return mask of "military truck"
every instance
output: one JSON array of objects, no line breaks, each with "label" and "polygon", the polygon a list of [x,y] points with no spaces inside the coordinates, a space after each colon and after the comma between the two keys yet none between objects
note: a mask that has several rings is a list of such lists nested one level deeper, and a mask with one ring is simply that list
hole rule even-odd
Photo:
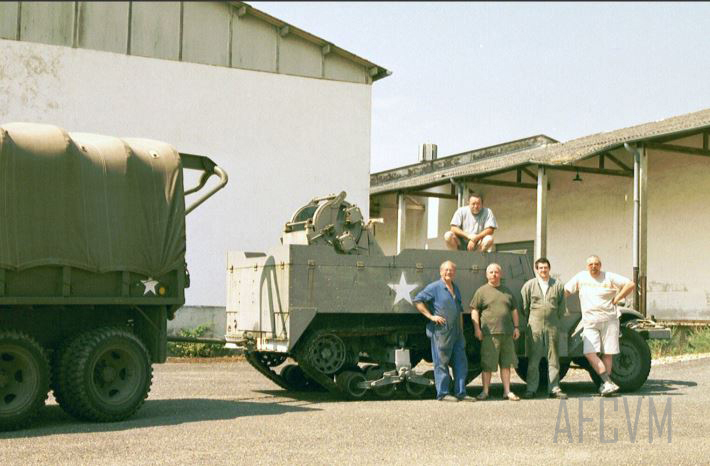
[{"label": "military truck", "polygon": [[[477,288],[486,283],[485,268],[494,261],[502,266],[504,284],[515,293],[535,274],[525,254],[407,249],[394,256],[384,255],[359,208],[345,200],[346,193],[316,198],[297,210],[285,225],[280,244],[265,253],[229,252],[227,278],[228,283],[226,340],[233,346],[245,348],[247,360],[255,369],[283,388],[290,390],[324,389],[350,399],[359,399],[370,393],[383,398],[393,397],[398,389],[411,396],[423,396],[432,384],[431,377],[413,370],[422,359],[431,362],[430,343],[424,332],[425,320],[413,306],[413,296],[427,284],[439,278],[439,265],[447,259],[457,263],[456,281],[465,300],[469,299]],[[670,332],[630,309],[624,309],[620,318],[622,325],[621,354],[616,357],[612,377],[623,390],[637,390],[648,377],[651,359],[647,338],[669,338]],[[559,343],[562,378],[573,362],[587,369],[598,384],[598,378],[583,358],[579,304],[571,299],[564,321],[564,334]],[[469,382],[480,374],[480,344],[474,337],[470,320],[465,316]],[[524,379],[527,372],[524,337],[515,342],[520,362],[517,373]],[[545,360],[540,368],[546,373]]]},{"label": "military truck", "polygon": [[[69,133],[53,125],[14,123],[0,126],[0,430],[9,430],[27,425],[45,403],[50,387],[60,406],[73,417],[94,421],[117,421],[129,417],[143,404],[152,383],[152,364],[166,361],[166,323],[184,302],[184,289],[190,285],[185,260],[185,216],[226,184],[227,174],[207,157],[182,154],[166,143],[147,139],[125,139],[82,133]],[[185,208],[185,195],[202,190],[212,175],[220,177],[219,183]],[[201,176],[192,189],[183,190],[183,169],[197,170]]]}]

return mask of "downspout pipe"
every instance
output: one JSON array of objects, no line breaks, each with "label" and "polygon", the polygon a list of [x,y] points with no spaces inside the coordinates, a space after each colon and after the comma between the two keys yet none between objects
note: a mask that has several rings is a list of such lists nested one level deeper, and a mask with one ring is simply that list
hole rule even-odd
[{"label": "downspout pipe", "polygon": [[640,233],[640,152],[633,146],[624,142],[624,147],[628,153],[632,155],[634,163],[633,168],[634,173],[633,196],[633,243],[632,248],[633,280],[636,285],[634,293],[634,301],[633,306],[635,310],[639,310],[640,297],[639,294],[639,255]]}]

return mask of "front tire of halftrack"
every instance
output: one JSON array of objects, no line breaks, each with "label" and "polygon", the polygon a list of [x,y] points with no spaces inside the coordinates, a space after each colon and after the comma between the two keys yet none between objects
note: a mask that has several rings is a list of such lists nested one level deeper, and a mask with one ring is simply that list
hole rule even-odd
[{"label": "front tire of halftrack", "polygon": [[24,427],[30,423],[43,407],[49,391],[49,385],[50,371],[48,359],[43,349],[35,339],[23,333],[10,330],[0,330],[0,431],[15,430]]},{"label": "front tire of halftrack", "polygon": [[134,414],[142,405],[147,397],[152,381],[152,369],[149,353],[140,339],[128,331],[113,326],[89,331],[81,335],[72,342],[62,360],[62,368],[66,385],[61,389],[68,413],[79,419],[100,422],[111,422],[123,420]]},{"label": "front tire of halftrack", "polygon": [[620,353],[613,357],[612,371],[611,378],[620,388],[622,392],[628,392],[637,390],[644,384],[647,379],[650,372],[651,364],[651,353],[648,344],[638,332],[626,327],[622,327],[619,343]]}]

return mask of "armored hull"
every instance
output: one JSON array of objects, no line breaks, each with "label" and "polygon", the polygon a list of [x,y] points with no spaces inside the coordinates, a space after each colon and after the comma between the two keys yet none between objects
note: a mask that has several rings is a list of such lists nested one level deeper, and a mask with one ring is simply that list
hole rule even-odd
[{"label": "armored hull", "polygon": [[[324,388],[349,398],[361,398],[370,390],[381,397],[393,396],[397,385],[404,387],[411,395],[421,396],[432,383],[412,369],[423,359],[431,362],[430,342],[425,333],[426,320],[412,304],[417,292],[439,278],[439,265],[448,259],[457,264],[456,282],[461,292],[465,311],[464,322],[470,381],[480,373],[480,344],[474,337],[467,305],[477,288],[486,283],[485,270],[488,264],[496,262],[502,267],[503,283],[518,297],[523,284],[535,275],[525,254],[410,249],[393,256],[384,255],[356,208],[344,200],[346,193],[315,199],[298,211],[286,225],[281,244],[265,253],[230,252],[228,258],[227,341],[246,348],[248,362],[274,382],[287,389]],[[574,359],[584,366],[579,322],[581,318],[578,304],[571,300],[558,344],[564,373]],[[634,383],[624,385],[630,389],[647,378],[651,354],[642,337],[642,346],[631,357]],[[524,337],[514,343],[521,362],[519,373],[525,377],[526,361]],[[638,324],[640,316],[626,310],[621,320]],[[296,362],[279,368],[289,357]],[[520,326],[524,328],[525,318],[521,315]]]}]

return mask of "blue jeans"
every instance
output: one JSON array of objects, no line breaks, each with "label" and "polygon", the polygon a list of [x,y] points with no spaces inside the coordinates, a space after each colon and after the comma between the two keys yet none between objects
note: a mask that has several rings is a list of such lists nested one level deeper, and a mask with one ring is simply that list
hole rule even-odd
[{"label": "blue jeans", "polygon": [[464,397],[466,394],[466,378],[468,370],[467,358],[465,352],[465,341],[462,337],[454,343],[452,348],[439,348],[436,337],[432,337],[431,340],[432,361],[434,366],[434,376],[437,395],[437,399],[449,394],[449,386],[450,382],[449,365],[453,366],[454,380],[454,391],[456,397]]}]

